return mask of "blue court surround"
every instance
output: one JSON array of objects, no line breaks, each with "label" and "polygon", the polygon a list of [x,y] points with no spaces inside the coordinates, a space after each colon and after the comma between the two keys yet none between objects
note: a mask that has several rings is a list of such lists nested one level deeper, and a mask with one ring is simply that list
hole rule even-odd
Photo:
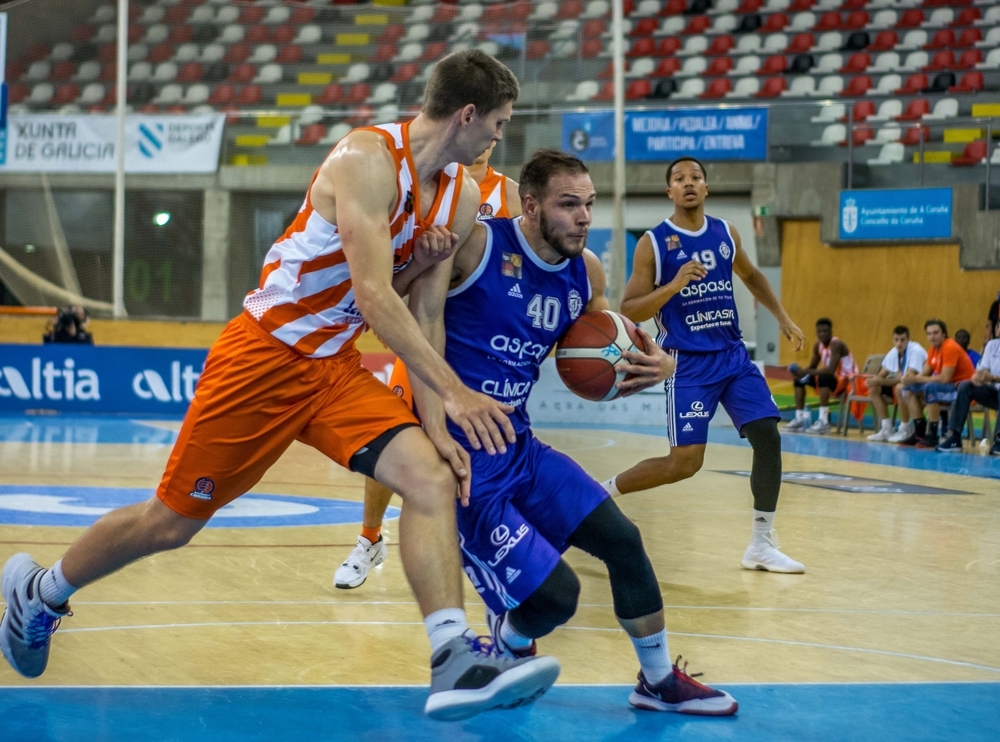
[{"label": "blue court surround", "polygon": [[488,742],[561,741],[654,742],[660,740],[743,740],[755,742],[840,742],[844,740],[996,742],[1000,737],[1000,683],[905,683],[899,684],[725,685],[741,705],[736,717],[714,718],[639,711],[628,706],[629,686],[557,686],[531,707],[487,714],[459,723],[434,722],[422,714],[427,688],[410,686],[387,687],[9,688],[0,689],[0,738],[8,742],[149,740],[195,742],[271,739],[276,740],[323,739],[334,740]]}]

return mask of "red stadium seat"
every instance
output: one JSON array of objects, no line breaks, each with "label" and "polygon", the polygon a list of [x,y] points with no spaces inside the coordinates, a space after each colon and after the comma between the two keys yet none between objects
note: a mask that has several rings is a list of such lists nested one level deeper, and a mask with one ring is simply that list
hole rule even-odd
[{"label": "red stadium seat", "polygon": [[526,58],[530,60],[536,60],[544,58],[549,53],[550,49],[549,43],[543,40],[530,41],[527,47]]},{"label": "red stadium seat", "polygon": [[924,16],[923,11],[917,8],[909,8],[902,13],[896,25],[896,28],[905,29],[918,28],[924,23]]},{"label": "red stadium seat", "polygon": [[585,59],[591,59],[598,56],[603,49],[603,42],[598,38],[584,38],[581,48],[581,56]]},{"label": "red stadium seat", "polygon": [[949,92],[954,93],[975,93],[983,90],[984,86],[984,77],[982,72],[974,71],[976,72],[968,72],[963,75],[958,85],[949,88]]},{"label": "red stadium seat", "polygon": [[184,22],[190,13],[190,9],[184,5],[176,5],[167,9],[162,21],[163,23],[175,25]]},{"label": "red stadium seat", "polygon": [[638,100],[648,97],[652,92],[652,86],[649,80],[643,79],[640,79],[631,81],[626,89],[625,100]]},{"label": "red stadium seat", "polygon": [[244,7],[239,18],[240,22],[244,24],[257,24],[263,19],[266,13],[266,8],[259,6],[252,6],[248,7]]},{"label": "red stadium seat", "polygon": [[988,148],[985,140],[975,140],[966,145],[961,156],[953,158],[951,162],[952,166],[973,166],[978,165],[986,160],[988,153]]},{"label": "red stadium seat", "polygon": [[685,0],[667,0],[664,4],[662,9],[658,15],[661,17],[683,14],[686,8]]},{"label": "red stadium seat", "polygon": [[951,69],[955,66],[955,62],[954,53],[950,50],[936,52],[931,62],[923,68],[926,71],[941,71]]},{"label": "red stadium seat", "polygon": [[389,81],[396,84],[406,83],[412,80],[419,72],[421,68],[419,64],[411,62],[400,65],[392,76]]},{"label": "red stadium seat", "polygon": [[227,84],[223,84],[215,87],[212,91],[207,102],[210,105],[217,107],[230,104],[235,100],[236,92],[233,86]]},{"label": "red stadium seat", "polygon": [[93,38],[95,30],[93,25],[88,24],[82,24],[74,29],[70,38],[71,42],[80,43],[88,42]]},{"label": "red stadium seat", "polygon": [[841,15],[837,12],[829,11],[822,15],[813,30],[817,32],[823,32],[839,30],[841,26]]},{"label": "red stadium seat", "polygon": [[870,20],[867,12],[859,10],[860,11],[854,11],[849,14],[844,22],[843,27],[846,30],[857,30],[865,28],[869,24]]},{"label": "red stadium seat", "polygon": [[419,60],[419,61],[426,62],[434,61],[445,55],[447,51],[447,42],[433,42],[425,46],[424,51]]},{"label": "red stadium seat", "polygon": [[76,63],[68,61],[54,63],[49,76],[49,81],[66,81],[76,73]]},{"label": "red stadium seat", "polygon": [[909,76],[902,87],[896,90],[896,94],[903,95],[921,93],[924,89],[929,87],[929,80],[927,75],[923,73],[916,73]]},{"label": "red stadium seat", "polygon": [[193,35],[194,31],[193,27],[186,25],[179,25],[172,28],[168,37],[168,41],[176,45],[178,45],[189,42]]},{"label": "red stadium seat", "polygon": [[582,30],[582,37],[587,38],[596,37],[602,35],[605,31],[607,27],[607,22],[602,19],[589,19],[584,24]]},{"label": "red stadium seat", "polygon": [[259,103],[262,99],[262,90],[260,86],[256,85],[247,85],[240,90],[235,101],[237,105],[245,106]]},{"label": "red stadium seat", "polygon": [[627,52],[626,57],[631,58],[635,58],[649,56],[653,55],[656,47],[656,43],[654,39],[650,37],[638,39],[633,43],[631,49]]},{"label": "red stadium seat", "polygon": [[[862,126],[854,130],[852,139],[854,146],[863,146],[868,141],[874,139],[875,133],[873,129],[868,126]],[[846,146],[846,141],[839,143],[843,146]]]},{"label": "red stadium seat", "polygon": [[716,56],[728,54],[735,47],[735,41],[732,35],[723,34],[722,35],[714,36],[708,48],[705,53],[706,56]]},{"label": "red stadium seat", "polygon": [[869,0],[844,0],[844,1],[840,9],[847,12],[861,10],[865,8]]},{"label": "red stadium seat", "polygon": [[675,36],[668,36],[660,39],[652,56],[657,56],[661,57],[674,55],[681,49],[681,41]]},{"label": "red stadium seat", "polygon": [[[863,122],[876,114],[876,106],[874,102],[869,100],[862,100],[855,103],[852,110],[852,116],[855,123]],[[849,120],[847,116],[843,116],[840,120],[845,123]]]},{"label": "red stadium seat", "polygon": [[684,35],[698,35],[703,34],[711,27],[712,21],[710,17],[706,15],[696,15],[690,19],[686,27],[681,33]]},{"label": "red stadium seat", "polygon": [[139,112],[145,114],[151,114],[155,115],[160,113],[160,107],[154,104],[145,104],[139,108]]},{"label": "red stadium seat", "polygon": [[669,77],[680,71],[681,67],[680,60],[675,57],[669,57],[660,60],[658,65],[651,75],[653,77]]},{"label": "red stadium seat", "polygon": [[246,63],[238,65],[232,69],[228,80],[235,83],[246,83],[251,81],[256,75],[256,68],[253,64]]},{"label": "red stadium seat", "polygon": [[238,64],[244,62],[250,55],[250,47],[244,44],[235,44],[228,49],[223,59],[224,62],[231,64]]},{"label": "red stadium seat", "polygon": [[97,60],[103,63],[113,63],[117,57],[116,45],[113,41],[112,43],[105,44],[100,47],[97,54]]},{"label": "red stadium seat", "polygon": [[56,105],[62,105],[70,103],[76,100],[79,96],[80,92],[78,86],[71,84],[65,84],[58,87],[50,103]]},{"label": "red stadium seat", "polygon": [[604,83],[601,89],[593,99],[596,101],[609,101],[614,99],[614,84],[612,80],[608,82]]},{"label": "red stadium seat", "polygon": [[296,37],[296,30],[294,26],[288,25],[282,25],[277,27],[273,30],[271,39],[274,44],[288,44]]},{"label": "red stadium seat", "polygon": [[525,21],[530,16],[533,9],[532,3],[527,0],[522,1],[524,2],[515,2],[512,7],[510,19],[513,21]]},{"label": "red stadium seat", "polygon": [[243,39],[243,43],[250,45],[265,43],[270,40],[270,31],[267,26],[257,25],[248,27]]},{"label": "red stadium seat", "polygon": [[133,44],[137,43],[142,39],[146,32],[144,27],[137,25],[130,25],[128,29],[128,40],[129,44]]},{"label": "red stadium seat", "polygon": [[786,51],[792,54],[806,53],[815,45],[815,39],[811,33],[800,33],[794,36]]},{"label": "red stadium seat", "polygon": [[637,22],[630,33],[630,36],[637,37],[646,37],[651,36],[657,29],[659,24],[655,18],[643,18]]},{"label": "red stadium seat", "polygon": [[930,132],[928,127],[922,126],[906,128],[900,140],[905,146],[919,146],[921,139],[925,142],[929,141],[930,137]]},{"label": "red stadium seat", "polygon": [[7,61],[5,79],[8,80],[14,80],[20,78],[27,70],[27,65],[22,62],[15,62]]},{"label": "red stadium seat", "polygon": [[202,79],[203,73],[203,68],[201,64],[191,62],[183,65],[178,72],[175,81],[181,83],[189,83],[196,82]]},{"label": "red stadium seat", "polygon": [[873,42],[867,49],[872,52],[879,52],[892,50],[898,44],[898,37],[895,31],[885,30],[877,33]]},{"label": "red stadium seat", "polygon": [[941,29],[936,32],[929,43],[925,45],[925,49],[931,50],[942,49],[949,49],[956,46],[956,39],[953,29]]},{"label": "red stadium seat", "polygon": [[961,10],[950,25],[953,27],[961,27],[972,26],[981,16],[980,11],[978,7],[968,7]]},{"label": "red stadium seat", "polygon": [[718,78],[711,80],[705,92],[698,97],[705,99],[716,99],[725,97],[727,93],[731,92],[732,88],[731,82],[729,78]]},{"label": "red stadium seat", "polygon": [[[611,79],[613,76],[613,62],[608,62],[605,68],[597,76],[598,79]],[[630,66],[628,60],[625,63],[625,70],[627,74]]]},{"label": "red stadium seat", "polygon": [[759,30],[762,33],[776,33],[782,31],[788,25],[789,21],[788,16],[782,12],[778,12],[768,16]]},{"label": "red stadium seat", "polygon": [[316,15],[316,10],[311,7],[300,6],[294,9],[289,19],[290,24],[294,26],[299,25],[303,25],[311,23],[314,19]]},{"label": "red stadium seat", "polygon": [[326,127],[321,123],[314,123],[304,127],[299,138],[295,142],[296,145],[305,146],[312,146],[317,144],[326,136]]},{"label": "red stadium seat", "polygon": [[780,74],[784,72],[787,68],[787,58],[783,55],[774,55],[767,58],[757,72],[758,75],[769,76]]},{"label": "red stadium seat", "polygon": [[437,7],[436,11],[433,17],[431,18],[430,23],[437,24],[449,22],[453,21],[459,12],[458,8],[454,5],[443,3],[439,3]]},{"label": "red stadium seat", "polygon": [[374,55],[368,60],[371,62],[387,62],[392,60],[396,55],[398,51],[397,45],[394,43],[386,43],[378,46]]},{"label": "red stadium seat", "polygon": [[29,63],[34,61],[38,61],[48,56],[51,50],[50,44],[40,43],[35,43],[28,48],[27,52],[22,55],[22,60]]},{"label": "red stadium seat", "polygon": [[11,104],[15,104],[24,100],[29,95],[29,89],[27,85],[15,83],[8,86],[8,102]]},{"label": "red stadium seat", "polygon": [[378,39],[378,44],[387,44],[399,41],[404,36],[406,31],[404,26],[401,24],[394,24],[387,26]]},{"label": "red stadium seat", "polygon": [[865,95],[868,90],[872,88],[873,84],[871,77],[867,75],[860,75],[851,79],[840,94],[843,97],[857,97]]},{"label": "red stadium seat", "polygon": [[320,105],[331,105],[341,103],[344,99],[344,94],[343,87],[338,84],[330,84],[325,87],[323,91],[314,102]]},{"label": "red stadium seat", "polygon": [[167,43],[163,43],[152,47],[147,55],[145,61],[156,64],[170,60],[173,56],[175,49],[174,45]]},{"label": "red stadium seat", "polygon": [[957,39],[956,46],[959,48],[967,48],[973,46],[978,42],[982,40],[982,33],[981,29],[977,27],[963,29]]},{"label": "red stadium seat", "polygon": [[815,0],[794,0],[788,8],[788,12],[792,13],[805,12],[810,11],[815,4]]},{"label": "red stadium seat", "polygon": [[899,121],[913,121],[921,119],[923,115],[931,112],[930,102],[926,99],[915,99],[910,101],[902,114],[895,118]]},{"label": "red stadium seat", "polygon": [[104,98],[101,103],[107,106],[116,105],[117,101],[117,86],[113,84],[107,86]]},{"label": "red stadium seat", "polygon": [[845,65],[841,68],[840,72],[850,74],[858,74],[863,72],[869,68],[872,64],[870,56],[866,53],[857,53],[851,55]]},{"label": "red stadium seat", "polygon": [[764,0],[743,0],[736,12],[738,14],[752,14],[758,12],[764,3]]},{"label": "red stadium seat", "polygon": [[274,60],[278,63],[289,64],[295,64],[301,62],[303,57],[303,51],[300,45],[290,45],[281,49]]},{"label": "red stadium seat", "polygon": [[708,77],[719,77],[727,74],[732,69],[733,65],[732,57],[728,56],[713,57],[703,76]]},{"label": "red stadium seat", "polygon": [[565,0],[554,18],[556,20],[575,19],[583,13],[584,7],[583,0]]},{"label": "red stadium seat", "polygon": [[968,49],[963,51],[959,59],[955,65],[955,69],[966,70],[975,68],[975,66],[983,61],[982,52],[978,49]]},{"label": "red stadium seat", "polygon": [[371,91],[370,86],[366,83],[359,83],[352,85],[347,95],[345,102],[351,104],[361,103],[371,97]]},{"label": "red stadium seat", "polygon": [[755,96],[759,98],[777,98],[786,90],[787,86],[785,79],[782,77],[772,77],[765,81],[761,89]]}]

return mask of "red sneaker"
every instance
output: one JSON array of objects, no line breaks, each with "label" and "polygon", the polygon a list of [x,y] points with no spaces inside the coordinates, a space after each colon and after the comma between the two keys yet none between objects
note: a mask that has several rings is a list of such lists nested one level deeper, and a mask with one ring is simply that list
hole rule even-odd
[{"label": "red sneaker", "polygon": [[638,684],[629,697],[630,704],[636,708],[655,711],[670,711],[680,713],[699,715],[720,716],[731,715],[737,712],[738,705],[731,695],[724,691],[713,689],[693,679],[686,671],[687,663],[681,668],[677,666],[681,658],[679,655],[672,668],[672,672],[654,686],[646,680],[641,670],[638,676]]}]

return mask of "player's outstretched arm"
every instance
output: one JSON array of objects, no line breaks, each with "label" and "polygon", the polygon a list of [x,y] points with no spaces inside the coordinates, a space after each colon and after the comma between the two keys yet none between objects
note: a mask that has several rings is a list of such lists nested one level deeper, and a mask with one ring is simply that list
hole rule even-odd
[{"label": "player's outstretched arm", "polygon": [[414,375],[419,377],[443,398],[448,414],[464,429],[468,428],[470,441],[476,447],[484,447],[493,454],[498,447],[493,441],[503,442],[502,428],[512,442],[515,438],[503,407],[485,395],[477,395],[466,387],[424,336],[418,324],[392,286],[393,256],[388,216],[397,198],[396,172],[392,158],[379,134],[355,131],[325,162],[310,192],[313,207],[328,221],[337,224],[351,276],[356,306],[372,329],[403,361]]},{"label": "player's outstretched arm", "polygon": [[620,312],[636,323],[651,319],[668,300],[678,293],[690,282],[700,280],[707,275],[707,271],[699,262],[692,260],[681,267],[672,281],[660,287],[656,286],[655,248],[648,233],[638,241],[633,262],[633,271],[626,286]]},{"label": "player's outstretched arm", "polygon": [[415,245],[412,259],[405,268],[394,275],[392,283],[397,295],[406,296],[414,280],[420,275],[433,266],[448,259],[453,255],[459,244],[459,235],[442,226],[432,226],[423,233]]},{"label": "player's outstretched arm", "polygon": [[733,270],[743,282],[754,297],[766,308],[772,313],[779,322],[780,329],[787,339],[792,342],[795,351],[802,350],[806,341],[804,335],[799,327],[792,321],[780,301],[774,293],[767,279],[763,274],[752,262],[743,250],[740,234],[730,223],[729,229],[735,243],[735,252],[733,264]]},{"label": "player's outstretched arm", "polygon": [[[646,348],[646,353],[635,353],[625,352],[624,357],[630,364],[621,367],[635,377],[617,384],[617,388],[624,391],[626,396],[650,387],[667,379],[675,372],[675,362],[643,329],[637,328]],[[588,249],[583,253],[591,288],[591,296],[585,311],[594,311],[609,310],[609,305],[605,295],[606,279],[602,263],[598,257]]]}]

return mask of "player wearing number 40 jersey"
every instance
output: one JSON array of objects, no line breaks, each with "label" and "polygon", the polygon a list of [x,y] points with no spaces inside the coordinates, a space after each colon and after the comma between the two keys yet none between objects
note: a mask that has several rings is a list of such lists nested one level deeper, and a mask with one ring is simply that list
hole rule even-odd
[{"label": "player wearing number 40 jersey", "polygon": [[637,245],[633,272],[626,289],[621,311],[636,323],[655,316],[659,331],[657,341],[676,361],[676,374],[665,384],[670,451],[667,457],[647,459],[603,484],[612,495],[629,493],[690,478],[702,468],[710,421],[721,401],[742,436],[749,440],[754,452],[750,483],[754,501],[752,536],[741,563],[744,568],[791,573],[805,572],[804,566],[778,550],[773,523],[781,481],[781,446],[777,423],[781,417],[762,374],[752,362],[741,338],[733,290],[733,274],[740,277],[756,299],[777,317],[782,331],[800,350],[805,337],[785,311],[767,281],[742,250],[739,234],[725,221],[704,214],[704,204],[708,191],[705,169],[697,159],[682,156],[667,168],[667,194],[674,204],[674,214],[642,237]]},{"label": "player wearing number 40 jersey", "polygon": [[[733,714],[738,706],[729,694],[701,685],[670,661],[659,586],[636,526],[626,518],[606,492],[571,459],[533,438],[525,404],[543,361],[581,312],[606,309],[604,271],[598,258],[585,249],[595,195],[587,167],[577,158],[550,149],[536,152],[521,171],[520,192],[523,214],[518,220],[493,219],[476,228],[456,254],[445,311],[446,359],[468,386],[483,391],[514,410],[511,415],[518,442],[503,455],[488,458],[472,448],[462,429],[447,421],[437,398],[422,392],[423,381],[413,376],[413,389],[423,424],[432,440],[455,438],[470,455],[471,495],[468,506],[458,508],[458,527],[466,572],[487,606],[487,618],[497,651],[504,657],[534,656],[536,641],[567,621],[575,613],[580,587],[578,579],[560,554],[573,545],[604,561],[608,569],[616,617],[632,640],[641,668],[638,685],[628,700],[638,708],[710,715]],[[627,353],[628,369],[638,377],[618,384],[628,394],[669,378],[674,364],[668,355],[644,334],[649,353]]]}]

